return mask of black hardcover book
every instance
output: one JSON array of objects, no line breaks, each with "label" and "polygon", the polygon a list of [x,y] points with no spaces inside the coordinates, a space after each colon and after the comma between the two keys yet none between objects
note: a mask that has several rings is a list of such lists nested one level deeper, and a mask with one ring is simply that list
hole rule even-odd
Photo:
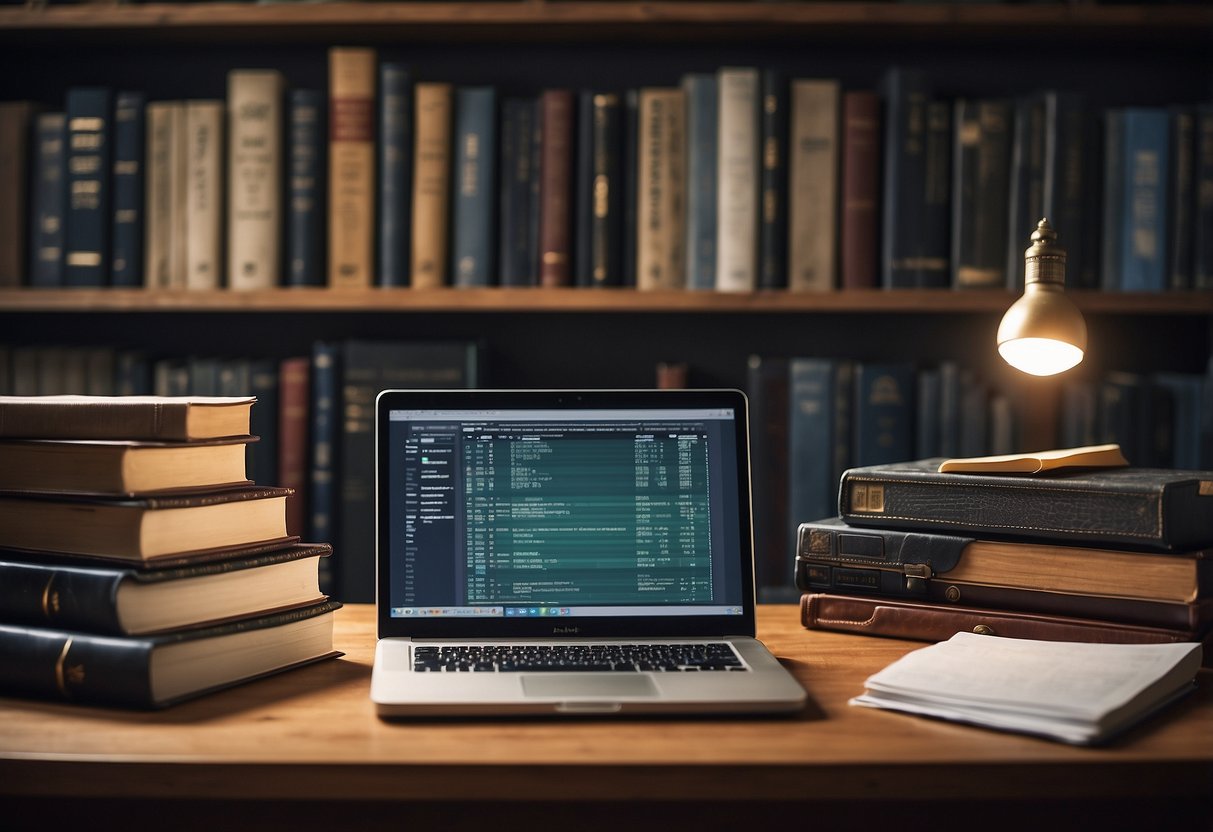
[{"label": "black hardcover book", "polygon": [[61,286],[63,281],[64,222],[67,195],[66,180],[66,118],[63,112],[38,114],[35,118],[32,153],[31,200],[29,226],[31,235],[29,254],[29,285],[41,288]]},{"label": "black hardcover book", "polygon": [[1167,289],[1184,290],[1192,287],[1193,240],[1193,222],[1195,197],[1194,157],[1195,116],[1192,110],[1184,108],[1173,108],[1171,114],[1171,151],[1169,155],[1170,168],[1167,172],[1169,201],[1167,252]]},{"label": "black hardcover book", "polygon": [[68,204],[66,212],[64,285],[97,287],[107,285],[110,267],[111,193],[111,92],[103,88],[74,88],[68,91],[66,109],[68,138],[67,153]]},{"label": "black hardcover book", "polygon": [[628,89],[625,95],[624,120],[624,140],[622,173],[623,261],[622,266],[623,286],[637,286],[637,213],[639,157],[639,89]]},{"label": "black hardcover book", "polygon": [[593,151],[594,137],[593,125],[595,92],[589,90],[582,90],[577,93],[574,129],[573,214],[573,285],[587,287],[592,284],[592,236],[594,189]]},{"label": "black hardcover book", "polygon": [[202,694],[339,654],[332,650],[332,612],[342,605],[329,600],[315,605],[212,627],[156,636],[118,638],[75,631],[0,624],[0,693],[78,703],[140,708],[159,708]]},{"label": "black hardcover book", "polygon": [[[1049,219],[1059,234],[1067,253],[1066,285],[1075,288],[1096,288],[1098,284],[1097,261],[1099,215],[1100,149],[1095,120],[1091,116],[1082,97],[1073,93],[1051,91],[1043,95],[1045,119],[1045,162],[1041,216]],[[1009,256],[1017,257],[1018,285],[1022,284],[1023,252],[1030,243],[1026,236],[1014,246]]]},{"label": "black hardcover book", "polygon": [[114,109],[113,176],[113,216],[110,284],[115,286],[140,287],[144,285],[144,262],[145,254],[143,236],[144,225],[145,99],[144,93],[124,91],[117,94]]},{"label": "black hardcover book", "polygon": [[289,197],[287,204],[287,263],[286,286],[324,286],[326,281],[326,264],[323,247],[327,236],[324,194],[326,181],[324,162],[327,147],[325,113],[326,93],[316,90],[296,89],[291,91],[288,105],[289,155],[290,175],[288,179]]},{"label": "black hardcover book", "polygon": [[590,227],[590,285],[596,287],[617,286],[622,283],[622,243],[621,138],[621,100],[617,93],[601,93],[593,97],[592,216]]},{"label": "black hardcover book", "polygon": [[855,525],[1055,541],[1085,541],[1088,545],[1133,547],[1164,551],[1202,548],[1213,544],[1213,471],[1186,471],[1130,467],[1060,472],[1048,476],[939,473],[940,458],[850,469],[843,473],[839,494],[839,513],[845,522]]},{"label": "black hardcover book", "polygon": [[1011,136],[1008,215],[1009,223],[1006,251],[1006,283],[1009,290],[1022,291],[1024,280],[1024,266],[1023,253],[1030,243],[1030,236],[1043,216],[1054,222],[1058,221],[1053,215],[1044,213],[1045,166],[1047,159],[1047,102],[1045,93],[1021,97],[1014,102]]},{"label": "black hardcover book", "polygon": [[379,68],[379,139],[377,143],[377,187],[378,223],[376,234],[377,256],[376,283],[383,286],[405,286],[409,282],[413,152],[413,86],[409,66],[385,61]]},{"label": "black hardcover book", "polygon": [[788,281],[787,253],[788,249],[788,122],[789,98],[787,81],[783,73],[774,69],[767,69],[762,72],[761,149],[760,182],[761,193],[759,231],[759,258],[758,289],[786,288]]},{"label": "black hardcover book", "polygon": [[959,100],[955,106],[955,143],[953,176],[952,255],[952,284],[954,288],[1007,288],[1012,282],[1007,279],[1007,228],[1009,171],[1011,140],[1010,128],[1012,111],[1009,102],[1001,100]]},{"label": "black hardcover book", "polygon": [[190,628],[322,601],[316,581],[317,567],[309,561],[332,554],[329,544],[300,544],[268,550],[263,545],[246,551],[233,550],[223,560],[209,560],[167,568],[138,568],[100,564],[79,558],[49,556],[33,557],[26,553],[0,550],[0,621],[123,636]]},{"label": "black hardcover book", "polygon": [[501,154],[499,170],[500,228],[499,246],[500,282],[502,286],[528,286],[537,283],[538,219],[537,189],[538,185],[537,151],[538,109],[534,98],[507,98],[502,103],[501,122]]},{"label": "black hardcover book", "polygon": [[339,497],[339,519],[335,594],[346,602],[374,602],[375,573],[374,528],[374,430],[375,400],[381,390],[392,389],[475,387],[479,382],[479,349],[476,344],[464,342],[385,342],[351,341],[343,344],[342,392],[342,440]]},{"label": "black hardcover book", "polygon": [[750,356],[747,369],[747,393],[750,403],[755,574],[755,583],[759,602],[792,600],[788,569],[788,449],[789,380],[787,359]]},{"label": "black hardcover book", "polygon": [[276,485],[278,478],[278,445],[279,375],[277,362],[272,359],[255,359],[248,362],[247,373],[248,387],[242,394],[256,396],[257,400],[250,413],[250,430],[260,441],[249,445],[247,467],[249,477],[259,485]]},{"label": "black hardcover book", "polygon": [[1193,235],[1193,276],[1192,289],[1213,289],[1213,103],[1197,107],[1195,126],[1195,156],[1196,198]]}]

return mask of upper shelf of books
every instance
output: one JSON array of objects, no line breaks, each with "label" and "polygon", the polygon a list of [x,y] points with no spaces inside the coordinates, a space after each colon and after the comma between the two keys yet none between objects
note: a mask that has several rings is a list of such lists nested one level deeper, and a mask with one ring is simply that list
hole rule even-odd
[{"label": "upper shelf of books", "polygon": [[95,37],[105,31],[125,37],[167,38],[214,37],[230,40],[272,32],[274,40],[397,39],[405,32],[411,39],[505,37],[512,40],[583,39],[606,40],[619,36],[691,40],[699,38],[842,36],[858,40],[895,35],[896,39],[972,37],[1055,39],[1141,39],[1154,37],[1191,42],[1208,40],[1213,22],[1213,6],[1202,4],[1107,5],[1092,3],[1015,4],[1007,3],[777,2],[633,2],[629,0],[503,0],[496,2],[276,2],[91,3],[0,8],[0,40],[39,35]]},{"label": "upper shelf of books", "polygon": [[[1016,299],[1014,294],[998,290],[846,290],[826,292],[798,292],[763,290],[743,293],[707,291],[514,287],[417,289],[381,288],[362,290],[297,287],[250,291],[167,291],[139,289],[0,289],[0,314],[20,312],[359,312],[398,313],[423,312],[476,313],[685,313],[802,314],[892,313],[913,314],[1000,314]],[[1213,314],[1213,291],[1172,291],[1160,293],[1129,293],[1082,290],[1068,293],[1086,314],[1182,316]]]}]

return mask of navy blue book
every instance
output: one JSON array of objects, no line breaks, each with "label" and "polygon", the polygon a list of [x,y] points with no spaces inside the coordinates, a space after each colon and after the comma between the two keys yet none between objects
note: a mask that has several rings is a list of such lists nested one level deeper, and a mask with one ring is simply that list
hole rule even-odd
[{"label": "navy blue book", "polygon": [[991,454],[989,449],[990,427],[989,411],[990,399],[989,390],[973,372],[966,370],[961,373],[960,379],[959,452],[962,457],[971,457]]},{"label": "navy blue book", "polygon": [[536,260],[538,247],[537,232],[538,203],[537,198],[537,101],[532,98],[506,98],[501,105],[501,168],[499,174],[499,210],[500,214],[499,267],[501,285],[509,286],[527,286],[536,284],[538,272]]},{"label": "navy blue book", "polygon": [[1163,467],[1181,469],[1202,469],[1201,458],[1203,424],[1206,418],[1204,410],[1204,393],[1205,377],[1199,374],[1189,373],[1162,372],[1153,376],[1153,383],[1166,392],[1171,401],[1171,458],[1163,463]]},{"label": "navy blue book", "polygon": [[594,200],[593,146],[594,140],[593,126],[595,93],[590,90],[581,90],[577,93],[574,129],[573,204],[572,243],[573,267],[572,281],[574,285],[584,287],[592,286],[592,231]]},{"label": "navy blue book", "polygon": [[926,215],[927,161],[927,112],[931,92],[926,75],[922,70],[892,68],[881,81],[881,92],[884,103],[884,148],[883,221],[881,233],[881,277],[883,288],[915,288],[925,285],[924,265],[941,265],[946,272],[946,253],[942,264],[926,264],[924,242]]},{"label": "navy blue book", "polygon": [[623,126],[623,181],[621,190],[623,202],[623,286],[637,286],[637,213],[639,157],[640,150],[639,123],[639,89],[630,89],[625,92]]},{"label": "navy blue book", "polygon": [[278,362],[272,359],[253,359],[248,364],[248,388],[243,395],[256,395],[257,401],[250,411],[250,432],[259,437],[259,441],[248,445],[247,469],[249,478],[258,485],[273,486],[278,485],[278,438],[279,378]]},{"label": "navy blue book", "polygon": [[30,285],[42,288],[60,286],[63,282],[64,218],[67,194],[65,153],[66,143],[66,118],[64,113],[43,113],[36,117],[34,129],[33,172],[31,187],[30,250]]},{"label": "navy blue book", "polygon": [[922,234],[918,259],[914,264],[917,274],[917,285],[922,288],[948,288],[951,284],[950,260],[952,225],[952,157],[954,140],[953,133],[952,104],[948,100],[936,99],[928,102],[926,110],[925,188],[923,197]]},{"label": "navy blue book", "polygon": [[1024,279],[1023,250],[1028,247],[1031,234],[1040,218],[1046,217],[1055,222],[1053,215],[1044,212],[1047,114],[1046,94],[1033,94],[1020,97],[1014,101],[1011,136],[1009,191],[1006,280],[1007,288],[1015,291],[1022,290]]},{"label": "navy blue book", "polygon": [[497,139],[497,93],[492,87],[464,87],[456,90],[454,106],[454,165],[452,209],[453,227],[450,274],[456,287],[486,286],[496,283],[496,203],[494,187],[496,181]]},{"label": "navy blue book", "polygon": [[[1073,93],[1050,91],[1043,94],[1045,155],[1041,217],[1047,217],[1062,236],[1067,254],[1066,285],[1075,288],[1098,288],[1099,283],[1097,250],[1099,213],[1099,144],[1095,124],[1081,96]],[[1029,245],[1031,229],[1029,235],[1013,246],[1009,256],[1017,258],[1018,286],[1022,284],[1023,252]]]},{"label": "navy blue book", "polygon": [[145,96],[142,92],[122,91],[116,95],[114,111],[113,174],[113,215],[110,283],[114,286],[139,287],[144,286],[144,197]]},{"label": "navy blue book", "polygon": [[961,369],[954,361],[943,361],[938,367],[940,376],[939,439],[939,455],[950,458],[960,456]]},{"label": "navy blue book", "polygon": [[383,62],[380,66],[379,91],[378,190],[377,196],[378,208],[376,283],[385,286],[403,286],[409,283],[411,218],[413,141],[413,83],[410,68],[395,62]]},{"label": "navy blue book", "polygon": [[852,460],[853,465],[872,465],[914,459],[914,433],[916,378],[915,368],[911,363],[890,363],[860,363],[855,370],[854,430]]},{"label": "navy blue book", "polygon": [[1167,288],[1166,249],[1168,218],[1166,182],[1170,154],[1169,113],[1163,108],[1126,108],[1109,120],[1106,199],[1108,215],[1104,226],[1111,243],[1105,248],[1110,257],[1104,267],[1114,264],[1115,270],[1105,271],[1105,288],[1134,292],[1157,292]]},{"label": "navy blue book", "polygon": [[73,88],[68,91],[65,109],[68,129],[67,165],[68,201],[66,215],[64,285],[95,287],[106,285],[109,275],[111,208],[111,147],[112,135],[111,112],[112,93],[106,88]]},{"label": "navy blue book", "polygon": [[941,456],[940,450],[941,390],[942,374],[939,368],[929,368],[919,371],[917,381],[915,425],[915,458],[925,458]]},{"label": "navy blue book", "polygon": [[762,106],[760,123],[761,149],[760,183],[761,193],[759,224],[759,269],[757,279],[758,288],[765,289],[787,288],[788,282],[788,187],[789,97],[787,81],[782,72],[774,69],[764,69],[761,79]]},{"label": "navy blue book", "polygon": [[1103,201],[1101,239],[1101,265],[1100,288],[1106,291],[1116,291],[1120,289],[1122,220],[1122,208],[1125,190],[1123,175],[1123,113],[1119,110],[1106,110],[1103,118],[1104,144],[1102,180]]},{"label": "navy blue book", "polygon": [[686,170],[686,251],[687,288],[695,290],[714,290],[716,278],[717,228],[717,197],[718,109],[717,79],[715,73],[692,73],[683,76],[682,83],[686,104],[687,151]]},{"label": "navy blue book", "polygon": [[[308,540],[328,541],[336,539],[336,473],[338,469],[339,404],[340,388],[339,374],[341,355],[338,345],[326,342],[315,342],[312,348],[311,389],[311,444],[308,519]],[[320,585],[323,592],[330,594],[335,582],[331,563],[323,561],[320,570]]]},{"label": "navy blue book", "polygon": [[1184,290],[1192,287],[1193,237],[1193,223],[1195,203],[1195,179],[1194,172],[1195,150],[1195,114],[1191,108],[1171,108],[1171,145],[1167,183],[1169,206],[1169,232],[1167,240],[1167,289]]},{"label": "navy blue book", "polygon": [[384,389],[476,387],[479,379],[479,349],[476,344],[465,342],[385,342],[352,341],[344,344],[341,381],[343,425],[340,471],[338,537],[341,556],[335,564],[337,596],[351,602],[373,602],[375,585],[374,520],[374,431],[375,397]]},{"label": "navy blue book", "polygon": [[318,90],[292,89],[288,101],[289,149],[290,169],[287,211],[287,269],[286,286],[325,286],[325,263],[323,247],[326,238],[324,196],[326,179],[324,175],[324,155],[327,144],[327,131],[325,117],[326,94]]},{"label": "navy blue book", "polygon": [[1194,289],[1213,289],[1213,104],[1199,106],[1196,111],[1196,146],[1195,169],[1197,201],[1194,209],[1192,283]]},{"label": "navy blue book", "polygon": [[796,358],[789,361],[788,416],[789,475],[788,524],[785,540],[787,583],[792,581],[793,567],[791,553],[795,551],[795,535],[799,523],[828,517],[835,509],[841,473],[850,466],[852,431],[852,404],[854,393],[854,365],[849,361],[837,359]]},{"label": "navy blue book", "polygon": [[[1008,221],[1012,109],[1009,101],[997,99],[961,100],[955,102],[955,141],[952,187],[952,287],[957,288],[1005,288],[1015,284],[1007,278]],[[1023,271],[1021,253],[1017,271]]]}]

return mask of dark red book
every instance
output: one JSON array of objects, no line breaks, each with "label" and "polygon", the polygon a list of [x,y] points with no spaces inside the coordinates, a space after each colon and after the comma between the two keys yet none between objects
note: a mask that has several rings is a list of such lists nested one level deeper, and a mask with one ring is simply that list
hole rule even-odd
[{"label": "dark red book", "polygon": [[571,91],[566,89],[553,89],[542,92],[540,105],[541,113],[540,202],[540,286],[566,286],[571,284],[570,252],[571,246],[570,194],[572,181],[572,145],[573,99]]},{"label": "dark red book", "polygon": [[309,439],[309,419],[308,415],[310,358],[306,357],[291,357],[283,360],[280,365],[278,430],[279,446],[278,469],[278,485],[294,490],[294,494],[287,498],[286,521],[289,535],[303,535],[307,520],[307,486],[309,479],[308,455]]},{"label": "dark red book", "polygon": [[840,223],[841,245],[840,271],[842,288],[874,288],[878,285],[877,266],[879,219],[880,158],[880,103],[875,91],[853,91],[843,94],[841,212]]}]

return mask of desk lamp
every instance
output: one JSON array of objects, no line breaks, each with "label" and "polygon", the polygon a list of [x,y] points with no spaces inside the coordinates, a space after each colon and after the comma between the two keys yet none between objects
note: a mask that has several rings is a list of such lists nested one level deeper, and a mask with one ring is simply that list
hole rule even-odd
[{"label": "desk lamp", "polygon": [[1046,219],[1041,219],[1031,237],[1031,245],[1025,252],[1025,292],[1006,312],[998,328],[997,339],[999,352],[1008,363],[1024,372],[1040,376],[1049,376],[1068,370],[1082,361],[1087,341],[1086,325],[1080,311],[1064,292],[1066,253],[1057,243],[1057,234]]}]

